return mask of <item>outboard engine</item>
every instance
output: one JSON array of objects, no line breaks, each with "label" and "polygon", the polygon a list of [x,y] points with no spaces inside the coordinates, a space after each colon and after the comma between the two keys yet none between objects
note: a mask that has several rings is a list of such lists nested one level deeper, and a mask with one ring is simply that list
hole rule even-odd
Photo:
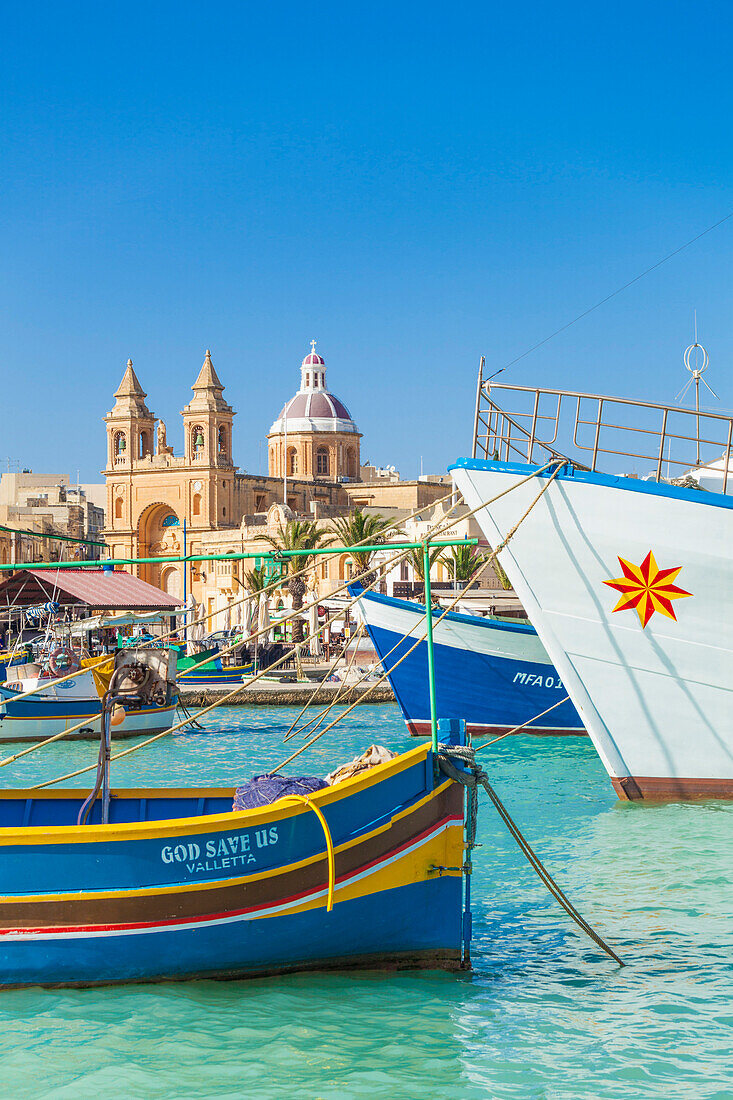
[{"label": "outboard engine", "polygon": [[140,648],[119,650],[115,656],[115,665],[110,684],[110,688],[116,696],[128,698],[131,705],[140,707],[161,706],[167,705],[175,688],[175,676],[177,657],[173,649]]},{"label": "outboard engine", "polygon": [[139,648],[120,650],[115,655],[114,669],[102,699],[101,736],[96,778],[94,788],[82,805],[77,820],[78,825],[86,824],[97,796],[101,793],[102,801],[101,821],[106,824],[109,820],[110,792],[109,785],[109,771],[111,751],[111,726],[115,721],[115,709],[140,708],[154,706],[162,707],[173,701],[175,690],[175,679],[176,653],[170,649]]}]

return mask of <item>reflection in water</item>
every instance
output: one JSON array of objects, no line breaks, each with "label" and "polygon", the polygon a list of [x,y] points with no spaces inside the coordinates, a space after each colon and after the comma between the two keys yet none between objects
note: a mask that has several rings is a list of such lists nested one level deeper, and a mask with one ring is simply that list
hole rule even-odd
[{"label": "reflection in water", "polygon": [[[245,1096],[250,1097],[603,1098],[731,1096],[733,1084],[725,1054],[733,1021],[733,908],[728,870],[733,863],[733,807],[722,803],[645,807],[618,803],[587,739],[508,738],[482,753],[489,776],[530,841],[588,920],[607,938],[629,965],[621,971],[587,941],[545,892],[487,802],[482,804],[475,864],[473,970],[471,975],[411,974],[300,975],[235,983],[202,982],[78,991],[25,990],[0,994],[4,1095],[37,1097],[39,1071],[43,1076],[43,1096],[85,1098],[109,1089],[124,1097]],[[115,765],[115,785],[236,784],[275,765],[288,754],[281,737],[298,711],[281,708],[235,708],[205,717],[206,730],[165,740]],[[395,706],[359,707],[287,770],[323,774],[375,742],[397,749],[411,746]],[[4,769],[4,783],[18,787],[93,762],[95,745],[52,745]]]}]

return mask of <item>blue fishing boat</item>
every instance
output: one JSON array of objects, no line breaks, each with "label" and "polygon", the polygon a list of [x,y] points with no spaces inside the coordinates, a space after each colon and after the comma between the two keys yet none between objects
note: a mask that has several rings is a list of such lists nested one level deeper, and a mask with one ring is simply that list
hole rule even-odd
[{"label": "blue fishing boat", "polygon": [[[527,623],[506,621],[450,612],[434,626],[435,684],[438,718],[461,715],[472,735],[499,735],[527,722],[525,732],[537,734],[584,734],[584,726],[534,628]],[[420,737],[430,733],[430,694],[426,668],[427,640],[423,640],[404,660],[400,660],[418,639],[426,633],[425,605],[385,596],[351,585],[351,595],[363,592],[357,605],[411,733]],[[434,621],[442,613],[434,609]],[[554,707],[547,715],[535,717]]]},{"label": "blue fishing boat", "polygon": [[346,968],[459,968],[462,964],[463,934],[464,787],[442,774],[428,744],[306,796],[291,796],[256,810],[233,810],[233,788],[113,790],[96,800],[79,790],[0,790],[0,843],[3,853],[3,887],[0,899],[0,986],[73,985],[203,977],[236,978],[302,970]]},{"label": "blue fishing boat", "polygon": [[204,686],[241,683],[244,677],[251,675],[254,670],[254,662],[242,663],[227,666],[222,664],[222,660],[218,657],[204,663],[192,664],[189,668],[179,669],[177,676],[181,687],[192,686]]},{"label": "blue fishing boat", "polygon": [[[98,669],[81,667],[77,660],[75,675],[57,681],[49,669],[33,664],[11,670],[17,674],[27,670],[33,674],[23,678],[19,676],[0,685],[0,742],[37,742],[69,731],[69,739],[98,739],[101,733],[102,697],[110,678],[111,668],[105,673]],[[115,722],[115,738],[157,734],[173,725],[178,704],[178,694],[169,672],[169,651],[165,649],[150,650],[150,673],[140,692],[119,709]],[[141,651],[125,650],[123,661],[134,662]]]}]

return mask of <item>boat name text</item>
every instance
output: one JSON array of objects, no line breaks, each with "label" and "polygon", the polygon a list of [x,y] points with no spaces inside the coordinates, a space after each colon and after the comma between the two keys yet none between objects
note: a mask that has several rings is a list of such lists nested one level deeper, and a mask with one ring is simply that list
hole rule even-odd
[{"label": "boat name text", "polygon": [[277,844],[279,839],[277,825],[244,833],[206,839],[202,838],[200,842],[188,841],[161,847],[161,861],[166,864],[183,864],[189,874],[220,870],[230,870],[257,862],[253,849],[260,849]]},{"label": "boat name text", "polygon": [[517,672],[514,677],[513,682],[521,684],[525,686],[532,686],[563,690],[563,684],[559,677],[551,675],[542,675],[531,673]]}]

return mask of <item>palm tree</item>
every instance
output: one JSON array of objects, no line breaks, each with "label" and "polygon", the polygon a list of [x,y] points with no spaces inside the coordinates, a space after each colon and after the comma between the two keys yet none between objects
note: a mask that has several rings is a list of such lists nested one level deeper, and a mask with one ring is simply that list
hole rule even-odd
[{"label": "palm tree", "polygon": [[[339,539],[345,547],[354,547],[351,554],[357,574],[368,573],[375,551],[358,550],[358,544],[379,545],[385,543],[384,533],[392,524],[380,515],[366,515],[358,506],[352,516],[342,517],[334,519],[334,528]],[[362,582],[365,587],[374,581],[376,573],[372,572],[363,577]]]},{"label": "palm tree", "polygon": [[[289,520],[285,526],[279,525],[277,535],[260,535],[259,539],[268,543],[275,551],[288,550],[311,550],[330,545],[333,540],[328,537],[328,532],[313,520]],[[295,612],[302,607],[307,584],[302,575],[295,575],[308,567],[315,559],[314,555],[304,554],[284,559],[282,563],[288,589],[292,597],[292,607]],[[303,620],[299,617],[294,617],[292,624],[292,639],[295,644],[303,641]]]},{"label": "palm tree", "polygon": [[451,548],[451,552],[444,559],[445,563],[449,568],[454,583],[471,581],[482,566],[484,561],[484,555],[479,552],[475,546],[469,545],[457,545]]},{"label": "palm tree", "polygon": [[[412,566],[415,577],[425,585],[424,553],[422,547],[409,551],[407,559]],[[434,547],[429,549],[428,557],[430,569],[440,559],[443,552],[443,547]]]},{"label": "palm tree", "polygon": [[267,586],[267,582],[264,568],[259,567],[249,571],[245,571],[244,576],[246,587],[251,595],[255,595],[261,592]]},{"label": "palm tree", "polygon": [[511,581],[497,559],[492,562],[492,566],[504,590],[511,590],[512,586]]}]

